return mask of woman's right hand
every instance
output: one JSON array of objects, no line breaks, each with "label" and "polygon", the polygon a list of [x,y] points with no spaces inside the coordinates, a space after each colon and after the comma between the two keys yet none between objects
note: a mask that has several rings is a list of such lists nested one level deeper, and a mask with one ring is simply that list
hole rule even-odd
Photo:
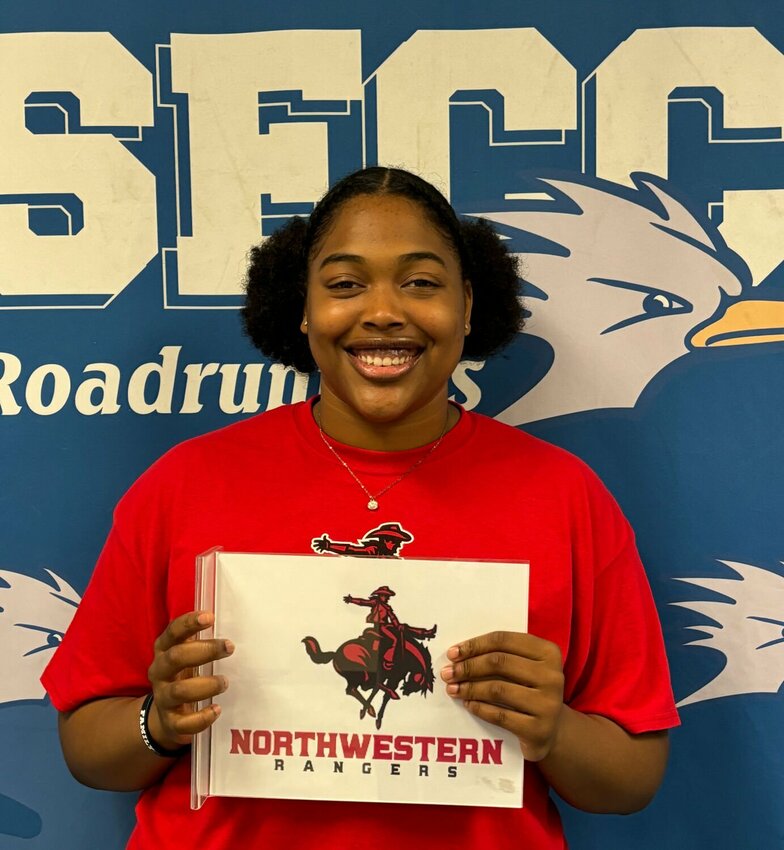
[{"label": "woman's right hand", "polygon": [[148,673],[154,697],[148,720],[149,732],[155,742],[165,749],[173,750],[190,743],[192,737],[210,726],[220,714],[220,706],[214,703],[198,711],[194,710],[194,703],[217,696],[228,688],[228,682],[224,676],[194,676],[194,668],[231,655],[234,651],[234,643],[224,639],[201,640],[196,637],[198,633],[214,623],[214,614],[202,611],[192,611],[173,620],[155,642],[155,656]]}]

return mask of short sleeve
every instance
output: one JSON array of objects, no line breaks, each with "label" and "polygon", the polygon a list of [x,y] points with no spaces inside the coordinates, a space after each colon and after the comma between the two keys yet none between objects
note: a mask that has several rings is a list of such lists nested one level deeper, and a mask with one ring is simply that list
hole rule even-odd
[{"label": "short sleeve", "polygon": [[567,696],[567,703],[573,708],[582,712],[606,716],[633,734],[670,728],[680,724],[673,697],[661,628],[649,585],[631,534],[619,553],[595,574],[590,615],[587,621],[588,640],[584,663]]},{"label": "short sleeve", "polygon": [[43,673],[42,682],[56,709],[69,711],[92,699],[115,696],[138,696],[149,690],[147,671],[153,657],[155,640],[169,620],[166,601],[166,579],[169,554],[167,538],[168,508],[158,462],[127,491],[115,509],[113,524],[83,598],[60,646]]}]

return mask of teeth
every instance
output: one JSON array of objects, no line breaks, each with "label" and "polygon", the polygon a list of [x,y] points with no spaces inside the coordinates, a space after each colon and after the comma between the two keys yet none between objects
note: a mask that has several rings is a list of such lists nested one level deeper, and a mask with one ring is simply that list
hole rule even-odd
[{"label": "teeth", "polygon": [[378,353],[366,352],[359,352],[355,355],[361,362],[374,366],[396,366],[405,364],[413,360],[415,355],[411,352],[403,351],[405,352],[389,353],[382,355]]}]

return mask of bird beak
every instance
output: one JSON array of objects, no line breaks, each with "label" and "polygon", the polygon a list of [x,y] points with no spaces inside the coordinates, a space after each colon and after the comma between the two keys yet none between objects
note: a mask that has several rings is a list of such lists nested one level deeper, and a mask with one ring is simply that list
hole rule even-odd
[{"label": "bird beak", "polygon": [[749,300],[732,303],[718,319],[714,319],[710,324],[699,329],[690,339],[692,347],[714,347],[779,342],[784,341],[784,301],[762,301]]}]

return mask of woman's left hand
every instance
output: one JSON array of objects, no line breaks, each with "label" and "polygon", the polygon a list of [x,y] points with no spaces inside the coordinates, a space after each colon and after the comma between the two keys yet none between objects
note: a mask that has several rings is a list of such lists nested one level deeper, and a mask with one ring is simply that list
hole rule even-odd
[{"label": "woman's left hand", "polygon": [[450,663],[441,670],[441,677],[447,684],[447,692],[451,697],[463,700],[468,711],[480,718],[510,731],[519,739],[524,758],[529,761],[540,761],[548,755],[557,736],[562,709],[564,680],[560,650],[556,644],[526,633],[497,631],[470,639],[450,648],[447,653]]}]

